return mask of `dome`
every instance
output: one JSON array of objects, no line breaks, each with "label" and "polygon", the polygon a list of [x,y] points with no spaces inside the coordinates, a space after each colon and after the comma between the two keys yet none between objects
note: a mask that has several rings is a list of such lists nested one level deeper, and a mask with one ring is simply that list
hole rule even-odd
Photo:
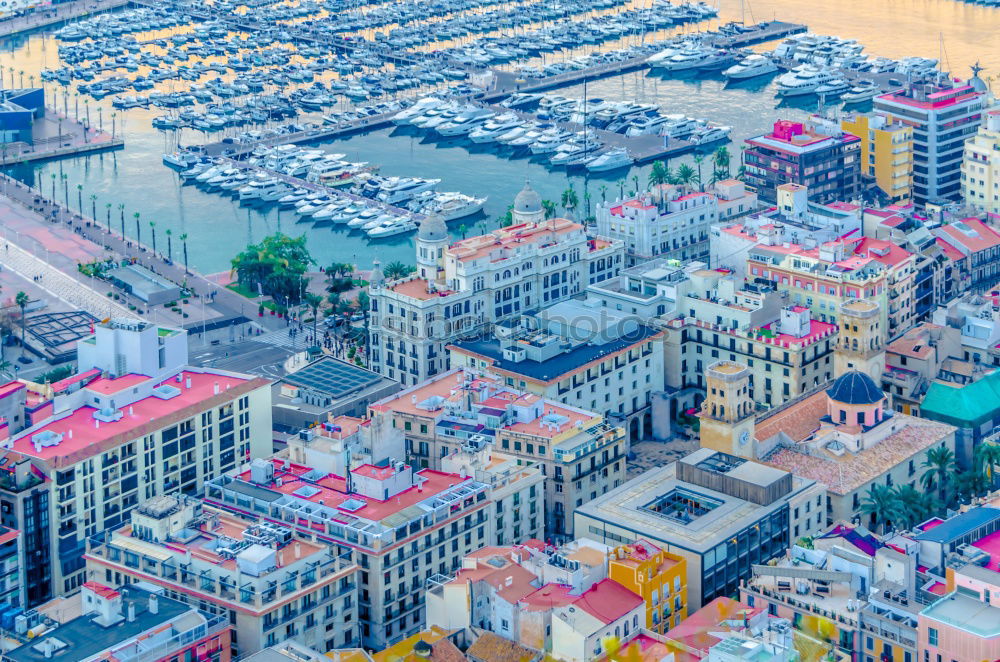
[{"label": "dome", "polygon": [[448,230],[443,217],[437,214],[429,214],[420,222],[417,238],[426,241],[439,241],[448,239]]},{"label": "dome", "polygon": [[535,190],[531,188],[530,183],[526,181],[524,188],[516,196],[514,202],[514,211],[521,213],[536,213],[542,211],[542,201],[540,196]]},{"label": "dome", "polygon": [[833,400],[843,404],[860,405],[869,405],[881,402],[886,397],[883,392],[869,376],[859,371],[854,370],[846,373],[836,379],[832,387],[827,390],[827,395]]}]

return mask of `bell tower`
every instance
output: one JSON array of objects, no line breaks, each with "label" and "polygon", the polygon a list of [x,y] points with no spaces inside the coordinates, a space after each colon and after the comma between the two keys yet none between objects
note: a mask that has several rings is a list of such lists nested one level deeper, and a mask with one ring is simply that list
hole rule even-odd
[{"label": "bell tower", "polygon": [[857,299],[845,302],[840,306],[838,340],[834,356],[834,378],[839,377],[852,370],[863,372],[874,380],[876,384],[881,383],[885,365],[885,331],[882,327],[880,304],[867,299]]},{"label": "bell tower", "polygon": [[731,361],[719,361],[709,366],[706,371],[706,396],[699,414],[700,424],[700,446],[738,456],[756,459],[755,441],[753,437],[755,420],[755,409],[749,388],[751,370],[747,366]]}]

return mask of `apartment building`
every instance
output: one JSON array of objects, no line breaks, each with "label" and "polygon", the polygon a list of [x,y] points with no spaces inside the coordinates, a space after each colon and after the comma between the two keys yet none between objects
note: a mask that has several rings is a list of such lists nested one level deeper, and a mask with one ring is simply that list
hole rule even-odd
[{"label": "apartment building", "polygon": [[984,113],[984,122],[976,134],[965,142],[963,157],[961,166],[962,198],[964,202],[986,212],[1000,215],[1000,109],[993,109]]},{"label": "apartment building", "polygon": [[140,500],[167,494],[192,494],[200,490],[205,481],[233,468],[248,457],[268,454],[271,447],[270,388],[266,379],[231,372],[187,366],[187,333],[136,320],[114,320],[96,325],[95,334],[78,344],[78,379],[50,400],[36,404],[32,426],[1,441],[8,461],[0,485],[0,523],[23,531],[26,547],[34,550],[26,562],[27,606],[33,606],[57,594],[71,591],[82,585],[86,539],[101,531],[120,527]]},{"label": "apartment building", "polygon": [[623,242],[626,253],[626,264],[630,266],[657,257],[680,260],[703,259],[708,256],[710,227],[719,222],[727,222],[754,211],[757,205],[756,194],[747,191],[742,182],[730,179],[717,182],[707,192],[676,185],[661,185],[636,198],[601,203],[596,210],[596,225],[599,236]]},{"label": "apartment building", "polygon": [[651,390],[662,390],[664,370],[661,332],[644,324],[647,320],[633,313],[609,309],[598,297],[557,303],[533,315],[524,316],[515,324],[496,327],[493,336],[455,342],[448,346],[454,366],[466,367],[496,375],[509,385],[569,406],[603,413],[608,420],[627,428],[629,441],[637,441],[652,435]]},{"label": "apartment building", "polygon": [[707,375],[710,366],[723,360],[744,364],[750,373],[749,393],[753,401],[761,407],[777,406],[829,380],[833,375],[833,354],[839,332],[835,324],[814,319],[808,307],[790,304],[788,295],[769,286],[738,283],[731,275],[721,271],[700,270],[690,274],[690,285],[685,295],[677,299],[677,308],[672,319],[665,323],[666,345],[667,385],[679,389],[692,385],[703,391],[708,386]]},{"label": "apartment building", "polygon": [[206,485],[206,503],[245,517],[252,517],[290,529],[339,555],[348,555],[358,566],[358,615],[361,644],[366,648],[380,650],[424,629],[424,586],[431,576],[455,571],[465,554],[490,544],[491,487],[472,478],[428,469],[419,470],[396,460],[384,466],[363,465],[339,475],[276,458],[256,461],[248,470],[210,480]]},{"label": "apartment building", "polygon": [[545,477],[540,464],[533,460],[502,453],[495,449],[485,436],[469,439],[466,444],[441,459],[441,468],[444,472],[471,477],[491,488],[492,501],[489,519],[492,524],[491,541],[498,546],[517,541],[543,538],[546,520],[545,513]]},{"label": "apartment building", "polygon": [[743,162],[746,182],[761,199],[773,203],[776,199],[776,189],[781,184],[794,183],[808,187],[814,197],[819,201],[842,200],[850,201],[858,198],[861,191],[860,138],[844,131],[831,123],[814,118],[810,122],[804,123],[782,120],[776,121],[770,133],[746,139],[746,148],[743,152]]},{"label": "apartment building", "polygon": [[228,662],[232,659],[230,642],[231,628],[228,620],[166,596],[162,588],[146,583],[120,585],[117,589],[95,581],[85,583],[74,598],[72,607],[46,613],[53,626],[39,629],[39,633],[15,648],[4,652],[2,657],[5,662],[36,662],[47,659],[63,659],[78,662],[97,662],[101,660],[114,660],[118,662],[143,662],[149,660],[202,660],[214,662]]},{"label": "apartment building", "polygon": [[582,225],[566,219],[543,220],[540,196],[527,185],[517,197],[512,211],[514,224],[491,233],[450,243],[444,220],[433,214],[422,222],[415,241],[417,272],[411,277],[386,283],[376,265],[371,281],[371,317],[369,327],[372,369],[408,387],[450,368],[445,345],[458,338],[475,335],[499,321],[578,295],[590,284],[614,275],[623,266],[624,250],[622,242],[589,236]]},{"label": "apartment building", "polygon": [[643,627],[653,632],[662,634],[687,618],[687,574],[685,561],[682,557],[669,553],[662,547],[646,540],[639,540],[633,543],[617,545],[610,552],[608,559],[608,577],[643,598],[646,610],[646,621]]},{"label": "apartment building", "polygon": [[972,81],[955,83],[948,81],[939,84],[911,83],[902,89],[874,98],[873,111],[883,114],[893,122],[911,127],[913,132],[913,200],[919,207],[931,202],[957,199],[962,189],[961,170],[965,140],[976,133],[982,121],[984,95]]},{"label": "apartment building", "polygon": [[746,263],[750,250],[760,243],[775,245],[786,243],[802,245],[808,248],[816,248],[821,244],[860,232],[862,225],[862,208],[854,204],[840,201],[823,204],[811,199],[809,188],[792,182],[776,187],[776,202],[774,206],[754,213],[733,223],[721,223],[712,228],[710,264],[713,268],[728,269],[739,279],[746,278]]},{"label": "apartment building", "polygon": [[913,164],[913,128],[894,120],[881,113],[849,113],[841,118],[841,129],[860,138],[860,155],[862,177],[873,181],[888,202],[906,204],[912,195]]},{"label": "apartment building", "polygon": [[624,429],[607,422],[601,414],[572,407],[507,385],[497,377],[468,368],[456,368],[425,383],[404,390],[394,397],[370,406],[371,420],[386,433],[403,437],[410,457],[419,465],[443,470],[443,460],[471,442],[492,441],[493,449],[522,463],[534,462],[545,476],[544,509],[538,508],[534,499],[528,503],[528,513],[521,509],[521,516],[527,519],[521,529],[522,539],[510,539],[509,543],[522,543],[524,531],[533,530],[544,515],[546,538],[561,542],[573,538],[573,510],[583,503],[621,484],[625,478],[628,443]]},{"label": "apartment building", "polygon": [[933,230],[934,235],[947,243],[967,259],[966,270],[970,279],[962,283],[963,287],[962,291],[971,290],[981,292],[996,285],[1000,279],[1000,233],[990,225],[975,217],[969,217],[940,225]]},{"label": "apartment building", "polygon": [[918,646],[929,659],[968,660],[991,660],[1000,656],[1000,608],[959,592],[953,592],[941,598],[921,611],[918,620]]},{"label": "apartment building", "polygon": [[644,539],[685,560],[688,610],[695,610],[716,598],[736,592],[741,582],[749,577],[752,564],[763,564],[785,552],[797,526],[799,535],[817,535],[822,529],[805,505],[822,513],[826,489],[815,481],[709,448],[702,448],[675,462],[652,469],[576,509],[575,532],[608,545],[629,544]]},{"label": "apartment building", "polygon": [[185,496],[161,496],[141,503],[132,513],[131,523],[93,538],[86,556],[88,580],[98,582],[153,584],[162,588],[167,597],[199,607],[233,624],[232,645],[242,656],[291,638],[321,650],[359,643],[357,566],[350,559],[338,556],[335,548],[296,536],[289,526],[244,520]]}]

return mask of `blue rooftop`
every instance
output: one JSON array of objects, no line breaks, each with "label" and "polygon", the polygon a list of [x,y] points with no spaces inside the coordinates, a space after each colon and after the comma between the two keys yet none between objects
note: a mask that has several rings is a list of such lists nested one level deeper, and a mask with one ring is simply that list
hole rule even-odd
[{"label": "blue rooftop", "polygon": [[927,531],[916,536],[916,540],[943,543],[948,543],[964,536],[978,528],[994,522],[1000,518],[1000,509],[989,507],[977,507],[949,519],[943,523]]},{"label": "blue rooftop", "polygon": [[623,337],[607,343],[596,345],[581,345],[541,363],[533,360],[525,360],[517,362],[505,359],[499,341],[495,339],[488,339],[458,342],[452,343],[457,348],[483,356],[492,360],[496,368],[538,380],[550,381],[592,362],[645,341],[659,332],[654,329],[639,325],[635,331]]}]

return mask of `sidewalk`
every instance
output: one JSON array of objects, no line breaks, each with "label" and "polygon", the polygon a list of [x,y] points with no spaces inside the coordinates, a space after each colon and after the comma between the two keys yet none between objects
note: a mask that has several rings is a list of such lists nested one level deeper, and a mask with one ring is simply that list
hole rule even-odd
[{"label": "sidewalk", "polygon": [[[190,305],[184,310],[190,315],[185,320],[162,308],[152,308],[153,321],[191,327],[203,321],[244,315],[253,323],[265,329],[283,328],[285,323],[283,319],[255,316],[256,308],[252,302],[192,270],[186,273],[183,265],[168,262],[163,255],[154,255],[150,249],[107,229],[104,225],[69,211],[60,204],[51,202],[36,190],[8,177],[0,176],[0,222],[5,240],[13,247],[18,247],[74,282],[74,286],[93,292],[98,286],[105,291],[98,293],[107,301],[106,293],[110,286],[80,274],[77,269],[78,264],[110,257],[116,261],[134,258],[137,263],[176,283],[186,284],[193,294]],[[142,311],[148,309],[141,301],[127,300]],[[175,252],[181,252],[183,247],[174,239]],[[5,263],[6,256],[0,252],[0,262]],[[138,312],[132,311],[129,315],[136,316]]]}]

